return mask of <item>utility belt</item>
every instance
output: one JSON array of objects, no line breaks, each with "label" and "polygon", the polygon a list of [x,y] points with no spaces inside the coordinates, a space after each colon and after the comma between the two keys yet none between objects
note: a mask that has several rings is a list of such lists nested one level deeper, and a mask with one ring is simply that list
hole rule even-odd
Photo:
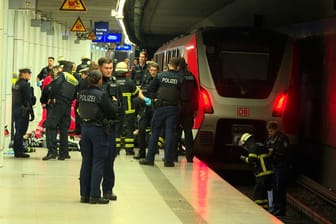
[{"label": "utility belt", "polygon": [[165,100],[159,99],[158,99],[153,103],[154,109],[156,109],[161,107],[172,106],[178,106],[178,104],[177,103],[173,103]]},{"label": "utility belt", "polygon": [[101,122],[95,119],[83,119],[83,123],[85,124],[89,124],[94,125],[100,127],[104,126],[103,125]]}]

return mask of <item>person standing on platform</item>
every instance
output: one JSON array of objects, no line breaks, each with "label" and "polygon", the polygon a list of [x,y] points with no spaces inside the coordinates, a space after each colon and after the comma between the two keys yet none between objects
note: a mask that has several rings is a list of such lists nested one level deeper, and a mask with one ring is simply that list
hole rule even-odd
[{"label": "person standing on platform", "polygon": [[178,71],[184,78],[182,85],[181,92],[181,104],[179,109],[178,126],[178,140],[181,140],[182,130],[184,133],[184,143],[186,150],[185,154],[186,156],[187,162],[192,163],[194,155],[193,150],[193,137],[192,130],[194,123],[194,119],[197,115],[198,107],[198,100],[199,100],[198,96],[199,94],[197,82],[193,74],[187,69],[187,65],[184,58],[182,56],[179,60]]},{"label": "person standing on platform", "polygon": [[[46,67],[42,68],[40,72],[37,76],[36,79],[36,83],[38,87],[42,88],[43,83],[45,78],[48,77],[48,76],[52,71],[54,64],[54,57],[48,57],[48,65]],[[47,85],[46,83],[44,86]]]},{"label": "person standing on platform", "polygon": [[91,60],[90,59],[87,55],[83,55],[81,58],[81,64],[78,65],[76,69],[76,73],[80,74],[80,70],[84,68],[89,67],[89,63],[87,63]]},{"label": "person standing on platform", "polygon": [[103,177],[102,187],[103,193],[103,198],[111,200],[117,200],[117,196],[114,194],[113,190],[115,183],[114,162],[117,155],[116,144],[116,126],[119,122],[119,117],[120,101],[121,97],[118,91],[117,84],[115,79],[112,75],[113,67],[113,61],[109,58],[103,57],[98,59],[98,65],[99,69],[102,74],[102,83],[101,88],[108,96],[109,100],[113,103],[117,104],[117,115],[114,117],[108,119],[109,124],[108,131],[108,146],[109,144],[106,160],[105,158]]},{"label": "person standing on platform", "polygon": [[178,73],[177,68],[179,62],[178,58],[172,57],[169,62],[169,70],[161,73],[156,76],[150,84],[148,88],[148,92],[155,93],[157,98],[153,100],[154,108],[154,112],[151,125],[151,130],[152,130],[149,142],[148,152],[146,158],[139,161],[140,165],[154,165],[154,159],[157,148],[158,139],[162,128],[165,127],[165,136],[164,159],[164,167],[174,167],[175,153],[176,129],[178,112],[178,108],[181,98],[181,86],[184,78]]},{"label": "person standing on platform", "polygon": [[266,209],[268,206],[268,196],[267,191],[272,190],[272,177],[273,171],[271,165],[271,158],[268,151],[262,143],[256,142],[253,136],[249,133],[243,133],[239,141],[239,145],[248,151],[248,156],[240,155],[240,159],[246,163],[251,165],[254,169],[256,180],[254,196],[255,203]]},{"label": "person standing on platform", "polygon": [[19,69],[19,75],[18,79],[15,84],[12,88],[13,104],[12,111],[14,122],[15,131],[14,136],[14,145],[13,143],[14,156],[17,158],[29,158],[29,155],[25,153],[25,149],[23,145],[23,136],[25,135],[28,128],[29,121],[34,121],[34,112],[32,107],[34,103],[33,100],[32,88],[30,86],[29,81],[31,78],[31,70],[27,68]]},{"label": "person standing on platform", "polygon": [[145,73],[148,73],[147,66],[147,62],[146,64],[147,58],[147,53],[143,51],[139,53],[139,64],[135,65],[132,71],[131,77],[135,82],[137,86],[140,86],[145,75]]},{"label": "person standing on platform", "polygon": [[134,106],[134,100],[139,94],[139,89],[136,85],[134,81],[128,77],[129,72],[128,65],[124,62],[119,62],[116,66],[115,73],[116,71],[116,79],[118,90],[122,96],[121,101],[121,105],[122,107],[120,115],[121,122],[117,131],[117,137],[116,139],[117,149],[119,152],[122,147],[126,150],[126,155],[134,155],[134,145],[135,141],[134,136],[134,131],[136,128],[136,110]]},{"label": "person standing on platform", "polygon": [[[49,107],[48,114],[45,124],[46,132],[46,140],[48,151],[47,155],[41,159],[46,160],[55,159],[58,155],[58,160],[64,160],[70,158],[68,150],[68,130],[70,123],[70,116],[71,106],[72,102],[75,97],[77,92],[78,80],[71,74],[72,70],[72,62],[64,62],[63,72],[60,72],[51,84],[50,93],[48,104]],[[59,156],[57,150],[57,127],[59,128],[60,136],[60,145]]]},{"label": "person standing on platform", "polygon": [[78,96],[79,106],[78,104],[79,113],[83,121],[80,144],[82,159],[82,163],[80,173],[80,193],[81,197],[80,201],[83,203],[100,204],[105,204],[109,203],[109,198],[101,197],[100,185],[104,171],[104,166],[109,150],[109,140],[110,136],[106,121],[109,118],[115,118],[117,110],[116,105],[112,103],[108,95],[98,87],[102,85],[102,73],[96,70],[89,73],[88,78],[88,84],[89,88],[81,91]]},{"label": "person standing on platform", "polygon": [[278,216],[282,216],[286,214],[286,192],[288,171],[289,159],[288,151],[289,147],[289,140],[287,136],[280,131],[278,125],[277,121],[268,121],[266,128],[268,132],[268,137],[266,143],[267,148],[271,154],[273,171],[274,172],[273,189],[273,204],[270,212],[274,215]]},{"label": "person standing on platform", "polygon": [[[147,130],[150,129],[151,121],[153,113],[153,109],[149,106],[143,105],[140,110],[140,117],[138,127],[138,143],[139,149],[138,154],[134,156],[134,159],[141,159],[146,157],[146,155],[147,141],[146,136],[148,132]],[[159,68],[159,65],[156,63],[150,63],[149,66],[149,75],[146,75],[143,80],[141,86],[141,90],[143,95],[147,97],[153,97],[147,91],[147,89],[151,81],[157,76]]]}]

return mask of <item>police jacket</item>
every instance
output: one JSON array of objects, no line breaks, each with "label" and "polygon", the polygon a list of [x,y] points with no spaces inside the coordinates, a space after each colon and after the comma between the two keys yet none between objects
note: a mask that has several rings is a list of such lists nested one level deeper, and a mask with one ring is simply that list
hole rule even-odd
[{"label": "police jacket", "polygon": [[149,97],[150,97],[150,94],[148,94],[148,87],[150,84],[150,82],[155,78],[153,77],[148,73],[146,73],[142,81],[141,85],[141,89],[144,96]]},{"label": "police jacket", "polygon": [[269,136],[266,142],[267,149],[271,149],[272,148],[273,150],[271,154],[272,162],[273,167],[285,167],[288,165],[289,157],[289,140],[287,136],[278,130],[275,135],[271,136]]},{"label": "police jacket", "polygon": [[88,84],[88,79],[86,78],[82,79],[82,77],[79,81],[79,91],[86,89],[89,87]]},{"label": "police jacket", "polygon": [[250,137],[245,144],[246,147],[248,152],[248,156],[246,157],[245,162],[249,164],[254,168],[255,174],[258,177],[272,174],[273,172],[271,164],[271,159],[270,155],[268,151],[263,144],[262,144],[255,142],[254,138]]},{"label": "police jacket", "polygon": [[22,106],[23,106],[32,110],[32,106],[33,104],[32,100],[34,96],[33,97],[32,89],[30,86],[29,82],[25,79],[18,79],[15,84],[12,88],[12,97],[13,103],[12,101],[13,107],[14,108],[18,108]]},{"label": "police jacket", "polygon": [[148,87],[148,92],[151,96],[152,99],[156,96],[152,94],[156,94],[157,101],[161,102],[163,107],[164,106],[174,106],[179,104],[181,100],[181,87],[183,80],[183,76],[181,76],[178,72],[173,70],[169,70],[161,73],[156,76],[152,81]]},{"label": "police jacket", "polygon": [[42,80],[49,75],[49,73],[53,72],[52,71],[52,68],[50,68],[47,66],[43,68],[42,68],[40,72],[37,76],[39,79],[40,80]]},{"label": "police jacket", "polygon": [[136,65],[132,71],[132,75],[131,76],[132,80],[134,80],[137,86],[140,86],[142,82],[142,81],[146,74],[148,74],[147,68],[147,64],[146,64],[143,66],[142,67],[139,63],[139,65]]},{"label": "police jacket", "polygon": [[51,84],[50,95],[50,99],[56,99],[56,101],[61,101],[70,104],[75,97],[78,89],[78,81],[71,73],[65,72],[60,72],[62,73],[58,73],[57,77],[55,78]]},{"label": "police jacket", "polygon": [[181,90],[181,99],[182,101],[180,110],[185,114],[191,115],[191,117],[196,110],[197,112],[198,107],[199,97],[197,81],[192,73],[188,71],[180,71],[180,74],[184,77]]},{"label": "police jacket", "polygon": [[118,89],[122,97],[121,100],[122,108],[122,112],[127,115],[129,114],[133,114],[137,111],[136,110],[133,104],[133,99],[138,96],[139,92],[139,90],[135,83],[136,82],[131,79],[123,76],[117,76],[116,79]]},{"label": "police jacket", "polygon": [[87,89],[80,91],[78,95],[78,111],[81,118],[83,119],[84,123],[92,123],[99,124],[103,125],[103,120],[106,119],[110,120],[116,118],[117,108],[116,104],[113,104],[111,100],[107,94],[101,89],[97,87],[92,86]]}]

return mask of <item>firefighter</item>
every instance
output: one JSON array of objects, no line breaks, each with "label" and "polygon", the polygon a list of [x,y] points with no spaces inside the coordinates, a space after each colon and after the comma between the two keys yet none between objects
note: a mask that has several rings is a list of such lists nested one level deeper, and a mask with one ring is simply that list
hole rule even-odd
[{"label": "firefighter", "polygon": [[[41,159],[46,160],[54,159],[58,157],[58,160],[64,160],[70,158],[68,151],[68,130],[70,123],[70,115],[72,102],[75,97],[77,92],[78,80],[71,74],[72,70],[72,62],[64,62],[63,72],[58,73],[58,74],[54,81],[51,83],[50,92],[48,103],[49,108],[48,113],[47,119],[45,123],[46,133],[46,140],[48,151],[47,155]],[[60,145],[59,156],[57,150],[57,127],[59,128],[60,136]]]},{"label": "firefighter", "polygon": [[116,79],[119,91],[122,97],[121,105],[122,105],[120,128],[119,126],[116,140],[117,148],[120,152],[121,147],[125,147],[126,155],[134,155],[134,145],[135,141],[134,137],[134,133],[133,133],[136,128],[136,110],[133,104],[134,98],[138,97],[139,93],[139,89],[136,85],[134,81],[128,77],[129,71],[127,64],[124,62],[118,62],[115,69],[116,75]]},{"label": "firefighter", "polygon": [[78,96],[79,106],[79,113],[83,121],[80,145],[81,146],[82,162],[80,173],[80,193],[81,197],[80,201],[83,203],[100,204],[105,204],[109,203],[109,198],[101,197],[100,185],[103,175],[105,162],[108,155],[109,147],[109,138],[110,136],[106,131],[107,126],[106,119],[115,117],[117,108],[115,104],[110,100],[108,95],[98,87],[102,84],[102,74],[96,70],[89,73],[88,78],[88,88],[81,91]]},{"label": "firefighter", "polygon": [[23,137],[27,131],[29,122],[34,120],[34,112],[32,106],[34,105],[33,98],[34,98],[32,90],[28,81],[31,79],[31,70],[27,68],[19,69],[19,75],[18,79],[12,89],[13,101],[13,108],[12,106],[15,131],[13,148],[14,152],[14,156],[18,158],[29,158],[30,156],[25,153],[25,149],[23,145]]},{"label": "firefighter", "polygon": [[256,179],[254,195],[254,199],[256,203],[264,208],[268,208],[268,196],[267,191],[271,190],[272,186],[272,175],[273,173],[271,165],[271,159],[270,155],[268,151],[262,143],[256,142],[253,136],[249,133],[243,133],[239,141],[239,145],[248,151],[248,156],[240,155],[240,159],[253,167]]}]

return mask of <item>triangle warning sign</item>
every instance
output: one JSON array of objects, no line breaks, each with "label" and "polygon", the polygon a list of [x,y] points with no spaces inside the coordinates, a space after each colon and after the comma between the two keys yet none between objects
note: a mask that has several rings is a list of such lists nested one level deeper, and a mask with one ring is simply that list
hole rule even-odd
[{"label": "triangle warning sign", "polygon": [[69,11],[85,11],[87,10],[85,5],[83,1],[84,0],[65,0],[62,5],[61,4],[60,10]]},{"label": "triangle warning sign", "polygon": [[72,27],[71,30],[73,32],[86,32],[86,29],[83,23],[80,18],[79,16],[76,21]]},{"label": "triangle warning sign", "polygon": [[88,40],[95,40],[96,38],[96,36],[94,32],[90,32],[87,37]]}]

